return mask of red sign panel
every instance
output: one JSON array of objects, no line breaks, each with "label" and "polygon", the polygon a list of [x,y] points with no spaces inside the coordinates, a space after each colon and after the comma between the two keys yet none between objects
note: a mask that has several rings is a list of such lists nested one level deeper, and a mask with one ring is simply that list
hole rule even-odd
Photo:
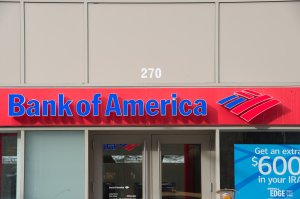
[{"label": "red sign panel", "polygon": [[241,88],[236,88],[9,88],[0,90],[0,126],[119,126],[196,126],[245,125],[300,125],[300,88],[297,87],[293,88],[282,87],[278,88]]}]

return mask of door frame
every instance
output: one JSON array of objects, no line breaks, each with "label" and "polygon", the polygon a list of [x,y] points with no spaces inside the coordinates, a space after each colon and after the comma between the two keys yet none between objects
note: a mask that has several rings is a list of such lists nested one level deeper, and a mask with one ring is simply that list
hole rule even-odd
[{"label": "door frame", "polygon": [[[211,144],[211,135],[193,135],[187,134],[171,135],[173,136],[162,134],[152,135],[152,167],[151,172],[153,172],[151,180],[153,180],[152,184],[151,182],[152,187],[151,192],[152,194],[151,199],[157,198],[161,198],[161,187],[162,177],[161,170],[162,172],[161,165],[161,144],[200,144],[201,146],[201,192],[202,198],[212,198],[212,180],[213,182],[212,175],[213,171],[212,170],[212,157],[211,153],[212,149],[210,148]],[[203,183],[208,180],[206,179],[210,179],[208,183]],[[209,172],[206,171],[209,170]]]},{"label": "door frame", "polygon": [[[149,185],[149,182],[145,181],[149,179],[148,174],[149,168],[149,158],[151,138],[150,135],[138,135],[128,134],[124,135],[124,134],[120,135],[108,134],[103,134],[101,135],[96,135],[95,134],[93,143],[94,147],[93,154],[94,176],[93,186],[95,187],[99,187],[99,189],[97,189],[93,188],[93,192],[94,198],[97,198],[97,196],[102,196],[103,194],[103,180],[102,175],[103,171],[102,169],[103,159],[101,158],[103,154],[103,149],[102,145],[105,144],[135,144],[139,143],[143,144],[143,153],[142,172],[143,180],[142,178],[143,190],[143,195],[147,195],[146,190],[150,190],[145,186]],[[95,169],[98,168],[100,169]]]},{"label": "door frame", "polygon": [[[215,172],[215,167],[216,161],[214,157],[215,153],[215,137],[216,135],[214,130],[148,130],[131,130],[117,130],[93,131],[90,135],[89,169],[90,199],[101,199],[103,188],[95,179],[99,176],[102,182],[102,169],[97,169],[95,158],[97,155],[99,158],[102,152],[96,149],[98,144],[100,144],[112,140],[116,143],[123,143],[127,142],[128,138],[133,139],[127,143],[131,143],[139,141],[144,144],[144,148],[143,159],[143,199],[157,199],[157,194],[160,194],[160,190],[159,186],[154,187],[154,179],[161,179],[161,176],[159,172],[155,174],[154,170],[158,169],[154,167],[154,163],[160,167],[160,164],[157,164],[159,159],[158,152],[159,151],[153,152],[153,146],[155,146],[154,139],[158,137],[162,138],[162,143],[168,143],[164,141],[173,137],[177,137],[185,138],[189,137],[191,142],[188,144],[202,144],[194,140],[194,138],[201,138],[208,137],[205,140],[209,148],[208,152],[210,168],[210,178],[211,184],[209,185],[210,195],[207,199],[212,199],[214,195],[214,191],[213,188],[216,183]],[[94,188],[101,186],[100,192]],[[176,139],[172,142],[171,143],[176,144]],[[201,174],[203,169],[201,162]],[[102,138],[100,142],[96,140],[99,139]],[[203,177],[200,182],[203,183]],[[202,154],[202,147],[201,150],[201,158]],[[202,190],[204,189],[202,185]],[[98,195],[101,197],[96,197]]]}]

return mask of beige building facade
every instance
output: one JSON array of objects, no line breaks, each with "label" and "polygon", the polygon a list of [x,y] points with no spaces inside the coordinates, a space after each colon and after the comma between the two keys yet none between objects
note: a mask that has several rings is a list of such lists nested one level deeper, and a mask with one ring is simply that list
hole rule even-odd
[{"label": "beige building facade", "polygon": [[[178,0],[130,0],[65,0],[0,0],[0,89],[15,88],[55,88],[137,88],[141,89],[156,88],[178,88],[269,87],[298,88],[300,84],[300,1],[272,0],[220,0],[216,1]],[[79,127],[61,126],[57,127],[37,126],[24,127],[4,126],[0,128],[0,156],[2,156],[0,182],[0,199],[130,199],[172,199],[219,198],[217,191],[224,188],[236,189],[234,166],[234,144],[300,144],[300,124],[288,125],[280,125],[196,126],[179,125],[143,126],[101,126]]]}]

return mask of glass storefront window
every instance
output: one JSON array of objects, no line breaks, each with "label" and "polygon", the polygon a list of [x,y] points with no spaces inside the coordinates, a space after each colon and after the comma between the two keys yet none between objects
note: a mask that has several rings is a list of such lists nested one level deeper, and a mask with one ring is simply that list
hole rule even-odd
[{"label": "glass storefront window", "polygon": [[161,147],[161,158],[162,166],[161,164],[162,174],[162,181],[161,194],[163,199],[181,199],[183,198],[188,199],[201,198],[201,144],[163,144]]},{"label": "glass storefront window", "polygon": [[85,171],[84,162],[85,160],[84,135],[83,131],[25,131],[25,189],[24,191],[25,199],[69,199],[84,199],[84,177]]},{"label": "glass storefront window", "polygon": [[254,132],[233,132],[225,131],[220,133],[220,169],[221,187],[222,189],[229,188],[234,188],[234,158],[234,145],[237,144],[300,144],[300,132],[259,132],[258,131]]},{"label": "glass storefront window", "polygon": [[17,169],[17,134],[0,134],[0,158],[1,156],[0,163],[0,199],[15,199],[16,197],[16,191]]},{"label": "glass storefront window", "polygon": [[122,198],[142,199],[142,176],[143,148],[143,144],[104,144],[103,147],[103,199],[115,198],[117,199]]}]

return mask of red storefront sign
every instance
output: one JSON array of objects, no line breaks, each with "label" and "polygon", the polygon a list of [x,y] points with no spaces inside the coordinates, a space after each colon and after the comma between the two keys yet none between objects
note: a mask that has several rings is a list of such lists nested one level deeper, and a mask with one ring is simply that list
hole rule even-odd
[{"label": "red storefront sign", "polygon": [[236,87],[234,88],[10,88],[0,89],[0,126],[5,126],[9,127],[16,126],[210,126],[233,125],[300,125],[300,88],[296,87],[283,87],[275,88],[271,87],[261,88],[244,88]]}]

